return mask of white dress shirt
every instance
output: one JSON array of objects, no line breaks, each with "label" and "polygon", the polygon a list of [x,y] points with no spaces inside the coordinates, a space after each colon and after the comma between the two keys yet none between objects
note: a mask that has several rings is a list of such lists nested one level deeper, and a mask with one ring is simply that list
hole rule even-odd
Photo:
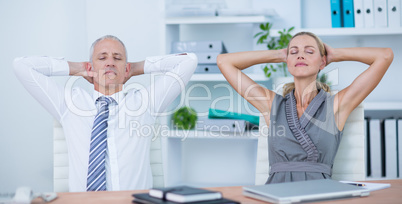
[{"label": "white dress shirt", "polygon": [[[179,94],[190,79],[197,65],[197,58],[192,52],[185,55],[170,55],[146,58],[144,66],[144,73],[160,73],[157,79],[148,87],[120,91],[110,96],[117,102],[109,106],[109,114],[107,136],[106,170],[107,190],[123,190],[146,189],[152,187],[152,176],[150,164],[150,144],[153,132],[143,131],[153,127],[156,118]],[[14,60],[14,69],[17,77],[28,91],[62,125],[68,146],[69,170],[69,190],[74,192],[86,190],[91,132],[95,116],[97,112],[95,101],[102,94],[96,91],[92,95],[79,87],[70,87],[68,81],[66,86],[61,86],[54,82],[50,76],[64,76],[69,75],[69,66],[66,60],[47,57],[22,57]]]}]

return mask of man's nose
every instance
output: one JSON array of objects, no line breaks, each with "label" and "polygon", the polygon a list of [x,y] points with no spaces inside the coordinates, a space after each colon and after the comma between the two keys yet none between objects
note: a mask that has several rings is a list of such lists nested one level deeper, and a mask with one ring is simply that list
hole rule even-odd
[{"label": "man's nose", "polygon": [[110,66],[114,67],[115,65],[115,60],[113,58],[109,58],[106,62],[106,66]]}]

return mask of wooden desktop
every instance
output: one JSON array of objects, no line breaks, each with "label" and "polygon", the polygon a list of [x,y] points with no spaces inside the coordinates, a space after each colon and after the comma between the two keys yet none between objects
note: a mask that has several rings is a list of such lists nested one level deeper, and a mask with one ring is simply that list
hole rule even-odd
[{"label": "wooden desktop", "polygon": [[[148,192],[148,190],[136,190],[132,191],[120,191],[98,192],[58,193],[58,198],[51,202],[48,203],[53,204],[87,203],[92,203],[101,204],[105,203],[122,204],[127,204],[132,203],[133,198],[131,194]],[[390,183],[391,187],[389,188],[371,192],[369,196],[360,198],[355,198],[336,200],[321,202],[319,203],[362,203],[366,204],[371,203],[375,204],[382,203],[402,203],[402,179],[397,179],[395,180],[388,180],[366,181],[363,182],[384,183]],[[242,203],[249,204],[268,203],[243,196],[241,186],[234,186],[232,187],[217,187],[205,188],[212,190],[221,192],[225,198],[235,200]],[[35,199],[32,204],[43,203],[42,199]]]}]

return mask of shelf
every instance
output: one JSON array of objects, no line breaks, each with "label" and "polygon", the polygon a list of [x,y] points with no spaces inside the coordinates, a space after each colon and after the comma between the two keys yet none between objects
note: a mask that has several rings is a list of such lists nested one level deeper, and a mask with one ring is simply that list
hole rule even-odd
[{"label": "shelf", "polygon": [[246,131],[242,133],[236,132],[211,131],[207,131],[185,130],[170,130],[170,132],[168,138],[177,138],[183,140],[191,138],[208,139],[258,139],[259,135],[259,131]]},{"label": "shelf", "polygon": [[165,23],[167,25],[171,25],[190,24],[224,24],[245,23],[261,23],[269,21],[270,18],[266,16],[211,16],[209,17],[184,17],[166,18]]},{"label": "shelf", "polygon": [[[293,34],[297,33],[301,31],[308,31],[313,33],[321,37],[343,36],[362,36],[383,35],[398,35],[402,34],[402,27],[400,28],[300,28],[293,30]],[[273,37],[278,37],[279,35],[278,33],[279,29],[272,29],[271,33]]]},{"label": "shelf", "polygon": [[395,110],[402,110],[402,103],[400,102],[368,102],[364,103],[364,108],[365,110],[376,111],[381,111],[388,110],[386,111]]},{"label": "shelf", "polygon": [[365,103],[364,104],[364,113],[366,118],[378,119],[395,118],[402,118],[402,103],[400,102],[367,102]]},{"label": "shelf", "polygon": [[[192,78],[191,76],[191,81],[226,81],[226,80],[222,74],[193,74]],[[247,76],[248,76],[255,81],[266,81],[270,79],[266,77],[262,74],[247,74]]]}]

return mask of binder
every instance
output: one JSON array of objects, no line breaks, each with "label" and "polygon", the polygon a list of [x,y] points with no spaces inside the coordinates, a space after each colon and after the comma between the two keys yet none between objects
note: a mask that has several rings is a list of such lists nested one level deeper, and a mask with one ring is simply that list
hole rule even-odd
[{"label": "binder", "polygon": [[207,74],[212,73],[221,73],[220,69],[219,68],[216,64],[198,64],[197,69],[196,67],[195,73]]},{"label": "binder", "polygon": [[344,17],[340,17],[343,19],[343,27],[354,27],[354,10],[353,6],[354,4],[353,0],[342,0],[341,6],[342,10],[342,16]]},{"label": "binder", "polygon": [[398,135],[397,133],[398,139],[398,159],[399,173],[398,171],[399,178],[402,178],[402,121],[400,118],[398,121]]},{"label": "binder", "polygon": [[200,64],[216,64],[217,60],[216,62],[217,56],[221,53],[217,52],[211,52],[213,53],[207,52],[204,52],[200,53],[195,53],[197,56],[199,65]]},{"label": "binder", "polygon": [[342,27],[342,22],[341,1],[343,0],[331,0],[331,18],[332,26],[333,28],[337,28]]},{"label": "binder", "polygon": [[364,24],[366,28],[370,28],[374,27],[374,7],[373,0],[363,0],[363,4]]},{"label": "binder", "polygon": [[356,28],[361,28],[365,27],[364,22],[364,13],[363,0],[354,0],[354,6],[353,4],[354,12],[354,24]]},{"label": "binder", "polygon": [[172,53],[188,52],[201,53],[206,52],[227,53],[227,51],[222,41],[176,41],[172,43]]},{"label": "binder", "polygon": [[226,111],[217,109],[214,109],[210,108],[209,111],[208,118],[212,118],[231,119],[236,119],[245,120],[253,124],[258,125],[259,125],[259,116],[250,115],[246,114],[239,113]]},{"label": "binder", "polygon": [[388,0],[387,8],[388,18],[388,27],[400,27],[401,25],[401,11],[400,13],[401,7],[401,1],[399,0]]},{"label": "binder", "polygon": [[369,134],[369,119],[365,118],[364,121],[365,143],[365,152],[366,170],[366,177],[369,177],[371,175],[370,162],[370,158],[369,153],[370,153],[369,149],[370,145]]},{"label": "binder", "polygon": [[397,132],[396,119],[387,119],[384,121],[385,145],[385,175],[387,179],[396,179],[397,177]]},{"label": "binder", "polygon": [[369,121],[370,135],[370,161],[371,177],[374,178],[381,178],[382,176],[382,152],[381,143],[382,145],[381,137],[381,133],[380,120],[376,119],[372,119]]},{"label": "binder", "polygon": [[387,7],[387,0],[374,0],[374,26],[376,27],[383,28],[388,26],[388,22]]},{"label": "binder", "polygon": [[197,120],[197,130],[204,130],[220,132],[233,132],[244,133],[246,129],[247,124],[247,120],[231,119],[211,119],[207,117],[202,117]]}]

